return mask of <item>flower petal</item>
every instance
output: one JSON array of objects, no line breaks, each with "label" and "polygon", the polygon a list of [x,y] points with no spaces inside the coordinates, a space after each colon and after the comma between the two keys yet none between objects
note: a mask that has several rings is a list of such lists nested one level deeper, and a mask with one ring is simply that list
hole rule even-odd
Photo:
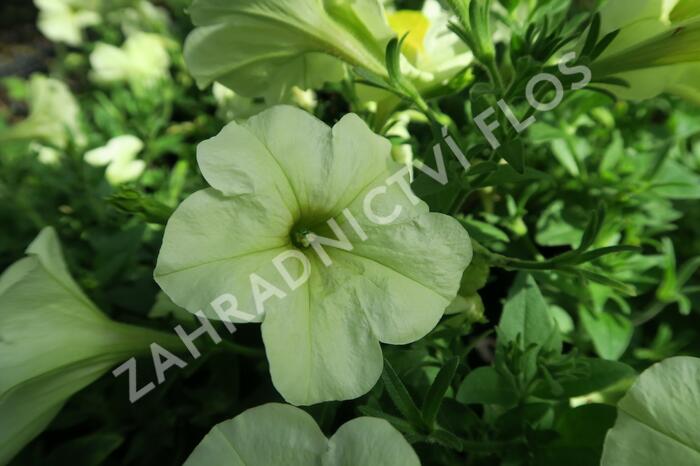
[{"label": "flower petal", "polygon": [[420,460],[409,444],[398,431],[385,420],[368,417],[361,417],[350,421],[339,428],[329,441],[330,447],[322,462],[322,466],[346,466],[367,465],[396,466],[420,466]]},{"label": "flower petal", "polygon": [[209,432],[186,461],[184,466],[407,466],[420,466],[420,461],[407,441],[387,422],[380,419],[365,417],[353,420],[340,427],[330,440],[326,439],[310,415],[298,408],[275,403],[269,403],[246,411],[232,419],[220,423]]},{"label": "flower petal", "polygon": [[383,362],[380,345],[374,336],[358,302],[353,285],[343,280],[359,278],[350,276],[340,267],[331,267],[325,270],[319,259],[312,259],[312,274],[307,284],[287,296],[284,301],[268,309],[262,325],[262,333],[274,385],[287,401],[296,405],[307,405],[332,400],[342,400],[356,398],[368,392],[381,375]]},{"label": "flower petal", "polygon": [[317,464],[317,459],[327,447],[327,440],[311,416],[302,410],[284,404],[270,403],[246,411],[234,418],[216,425],[205,437],[185,462],[184,466],[305,466]]},{"label": "flower petal", "polygon": [[193,312],[201,310],[213,318],[217,318],[208,304],[223,294],[233,294],[237,299],[241,310],[252,315],[256,310],[249,278],[251,273],[256,273],[279,288],[285,288],[279,274],[273,267],[272,260],[281,253],[291,248],[288,233],[293,221],[292,216],[277,199],[262,196],[242,195],[234,197],[225,197],[213,189],[204,189],[193,194],[180,205],[168,222],[154,275],[156,281],[175,303]]},{"label": "flower petal", "polygon": [[393,344],[406,344],[420,339],[433,329],[456,294],[459,287],[460,275],[471,261],[472,251],[468,234],[458,222],[450,217],[442,214],[426,213],[408,221],[386,226],[363,227],[369,238],[366,242],[356,242],[352,251],[347,252],[337,249],[330,252],[331,257],[340,266],[354,269],[359,281],[356,293],[361,306],[370,322],[374,333],[381,342]]}]

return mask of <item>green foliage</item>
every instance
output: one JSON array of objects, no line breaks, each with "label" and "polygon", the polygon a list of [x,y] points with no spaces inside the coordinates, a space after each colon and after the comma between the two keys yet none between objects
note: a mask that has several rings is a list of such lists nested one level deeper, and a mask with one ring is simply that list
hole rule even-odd
[{"label": "green foliage", "polygon": [[[0,265],[0,355],[0,463],[14,465],[270,464],[497,466],[696,464],[700,287],[700,120],[697,107],[698,8],[695,1],[471,0],[235,0],[38,0],[0,5],[4,41],[0,49]],[[172,328],[195,333],[201,324],[192,313],[202,309],[224,340],[217,344],[206,333],[195,341],[202,356],[167,371],[167,380],[132,406],[127,377],[116,379],[107,372],[158,339],[182,348]],[[558,78],[564,91],[560,105],[542,112],[528,102],[528,83],[543,72]],[[291,250],[310,260],[311,279],[293,291],[269,261]],[[228,292],[263,325],[238,325],[232,336],[209,303]],[[324,246],[333,263],[327,267],[311,246],[314,235],[338,238],[327,219],[336,219],[355,249]],[[381,185],[388,189],[373,200],[374,210],[384,215],[400,204],[401,216],[383,227],[366,221],[362,195]],[[251,271],[288,295],[269,297],[260,316],[248,279]],[[488,109],[499,146],[495,149],[475,121]],[[416,203],[386,177],[401,169],[420,202]],[[573,52],[567,69],[590,68],[592,81],[580,89],[582,73],[566,74],[557,61]],[[139,358],[138,387],[155,380],[151,358]],[[543,104],[556,98],[553,85],[544,81],[530,90]],[[361,240],[342,210],[347,207],[369,238]],[[301,258],[285,261],[292,278],[302,274]],[[272,404],[284,400],[306,407]]]}]

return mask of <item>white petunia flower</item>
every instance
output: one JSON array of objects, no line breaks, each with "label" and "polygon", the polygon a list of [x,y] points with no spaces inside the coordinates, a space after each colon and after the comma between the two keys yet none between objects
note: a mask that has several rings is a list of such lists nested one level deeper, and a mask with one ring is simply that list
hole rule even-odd
[{"label": "white petunia flower", "polygon": [[39,30],[49,39],[55,42],[65,43],[72,46],[77,46],[83,42],[83,30],[88,27],[98,25],[101,21],[101,17],[96,11],[95,3],[88,0],[34,0],[34,3],[39,10],[38,25]]},{"label": "white petunia flower", "polygon": [[143,160],[136,160],[136,157],[143,148],[143,142],[137,137],[130,135],[123,135],[110,139],[106,145],[89,151],[85,154],[84,158],[87,163],[94,166],[107,166],[105,174],[106,178],[110,184],[116,185],[137,179],[145,169],[146,165]]},{"label": "white petunia flower", "polygon": [[95,81],[107,84],[112,83],[127,82],[134,87],[141,88],[148,88],[169,77],[170,59],[162,37],[156,34],[144,33],[137,33],[130,36],[120,48],[106,43],[98,43],[90,56],[90,62],[93,70],[91,75]]}]

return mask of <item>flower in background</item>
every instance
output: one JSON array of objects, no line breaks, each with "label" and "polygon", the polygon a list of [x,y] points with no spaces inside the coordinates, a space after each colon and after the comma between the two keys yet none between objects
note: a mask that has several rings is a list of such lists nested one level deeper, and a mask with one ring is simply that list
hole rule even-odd
[{"label": "flower in background", "polygon": [[47,146],[34,142],[30,143],[30,150],[36,154],[38,161],[45,165],[56,165],[60,162],[61,156],[61,152],[53,147]]},{"label": "flower in background", "polygon": [[92,68],[92,78],[97,82],[107,84],[127,82],[135,89],[148,89],[169,77],[170,58],[165,43],[165,39],[157,34],[145,33],[135,33],[129,36],[120,48],[106,43],[98,43],[90,56],[90,61]]},{"label": "flower in background", "polygon": [[141,176],[146,167],[145,161],[135,159],[144,146],[142,141],[137,137],[130,135],[122,135],[109,140],[106,145],[91,150],[85,153],[84,158],[88,164],[99,167],[106,166],[105,176],[110,184],[116,185],[134,180]]},{"label": "flower in background", "polygon": [[291,103],[309,112],[313,112],[318,104],[317,93],[312,89],[304,90],[296,86],[292,88]]},{"label": "flower in background", "polygon": [[297,466],[301,465],[348,466],[420,466],[419,458],[410,445],[396,429],[385,420],[371,417],[360,417],[343,424],[330,439],[326,438],[313,418],[301,409],[277,403],[269,403],[248,410],[234,418],[216,425],[204,438],[185,462],[183,466],[221,466],[223,458],[236,458],[230,464],[254,466]]},{"label": "flower in background", "polygon": [[[348,114],[331,128],[306,112],[290,106],[275,106],[242,123],[230,123],[217,136],[198,145],[197,158],[200,169],[211,187],[194,193],[179,206],[168,222],[154,275],[157,282],[176,304],[192,312],[200,310],[213,319],[220,319],[211,303],[232,294],[248,318],[237,321],[262,323],[262,333],[274,385],[286,400],[297,405],[355,398],[368,392],[381,375],[383,359],[380,343],[407,344],[423,337],[433,329],[458,291],[461,275],[471,259],[471,241],[465,229],[452,217],[429,212],[427,205],[410,194],[404,169],[390,158],[391,143],[371,132],[358,115]],[[329,247],[322,257],[317,236],[342,238],[330,225],[342,226],[352,247]],[[289,277],[300,277],[308,270],[307,279],[293,288],[281,275],[274,262],[281,254],[288,255]],[[388,216],[381,220],[367,214],[369,193],[383,192],[373,202],[373,211]],[[265,294],[273,287],[279,291],[262,299],[254,280],[267,282]],[[352,222],[365,233],[352,233]]]},{"label": "flower in background", "polygon": [[400,37],[407,34],[402,50],[403,54],[412,66],[405,71],[410,77],[411,69],[417,70],[418,87],[432,87],[438,85],[443,85],[459,72],[469,66],[473,60],[473,55],[460,39],[448,29],[450,16],[440,5],[436,0],[427,0],[421,11],[409,10],[399,10],[387,14],[388,22],[393,31]]},{"label": "flower in background", "polygon": [[27,256],[10,266],[0,277],[0,464],[7,464],[15,454],[46,427],[70,397],[103,375],[113,366],[135,355],[148,354],[151,343],[158,342],[169,348],[180,348],[181,344],[176,336],[112,321],[97,308],[81,290],[68,272],[56,233],[51,227],[43,229],[27,249]]},{"label": "flower in background", "polygon": [[65,43],[72,46],[80,45],[83,41],[83,29],[100,24],[101,18],[98,12],[98,3],[94,0],[34,0],[34,3],[39,10],[38,25],[39,30],[49,39],[55,42]]},{"label": "flower in background", "polygon": [[[188,67],[201,86],[217,81],[244,97],[261,97],[267,106],[287,102],[294,89],[317,89],[327,82],[335,82],[347,77],[346,67],[362,67],[382,77],[388,76],[384,63],[386,45],[397,33],[411,32],[403,50],[402,70],[422,91],[444,83],[471,63],[472,55],[447,28],[448,16],[436,1],[428,1],[423,11],[399,11],[386,15],[382,4],[377,0],[339,0],[332,2],[305,0],[294,2],[271,0],[232,2],[225,5],[214,0],[195,0],[189,10],[196,28],[187,39],[184,52]],[[368,100],[387,99],[386,92],[369,92],[365,89],[362,96]],[[227,47],[216,46],[225,43]]]},{"label": "flower in background", "polygon": [[122,31],[128,36],[136,34],[140,32],[150,32],[167,35],[171,20],[167,11],[164,8],[154,5],[151,1],[143,0],[137,2],[132,6],[125,8],[121,8],[109,14],[109,19],[114,22],[121,24]]},{"label": "flower in background", "polygon": [[619,29],[619,33],[605,51],[591,66],[594,77],[599,79],[611,76],[621,78],[628,82],[631,87],[613,86],[608,88],[624,99],[648,99],[665,91],[700,103],[700,22],[700,3],[696,0],[645,0],[637,2],[633,9],[625,0],[609,0],[601,11],[601,36]]},{"label": "flower in background", "polygon": [[427,119],[423,115],[418,112],[410,110],[395,113],[387,125],[386,136],[399,142],[392,144],[392,158],[398,163],[404,165],[408,168],[410,176],[411,183],[414,177],[414,152],[410,142],[411,136],[409,132],[409,124],[412,122],[419,122],[426,123]]},{"label": "flower in background", "polygon": [[229,88],[215,81],[212,86],[212,93],[217,105],[217,114],[223,121],[233,121],[237,119],[244,119],[254,115],[264,110],[266,106],[261,99],[250,98],[239,95]]},{"label": "flower in background", "polygon": [[78,145],[84,144],[85,138],[81,130],[79,121],[80,109],[76,99],[66,85],[60,81],[38,74],[31,76],[29,87],[29,102],[30,112],[28,117],[19,123],[0,132],[0,141],[19,140],[24,140],[28,141],[37,140],[58,148],[66,148],[71,141]]}]

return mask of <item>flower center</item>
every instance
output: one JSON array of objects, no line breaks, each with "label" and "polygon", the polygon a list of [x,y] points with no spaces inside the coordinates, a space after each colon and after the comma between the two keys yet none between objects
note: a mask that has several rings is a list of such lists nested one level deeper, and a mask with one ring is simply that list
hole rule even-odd
[{"label": "flower center", "polygon": [[411,62],[415,64],[419,55],[425,53],[424,44],[424,40],[430,27],[430,22],[420,11],[401,10],[388,15],[388,22],[391,29],[400,37],[407,33],[409,33],[403,44],[402,51]]},{"label": "flower center", "polygon": [[294,229],[290,232],[290,236],[292,244],[298,248],[303,249],[309,248],[315,236],[312,232],[305,228],[297,228],[299,229]]}]

